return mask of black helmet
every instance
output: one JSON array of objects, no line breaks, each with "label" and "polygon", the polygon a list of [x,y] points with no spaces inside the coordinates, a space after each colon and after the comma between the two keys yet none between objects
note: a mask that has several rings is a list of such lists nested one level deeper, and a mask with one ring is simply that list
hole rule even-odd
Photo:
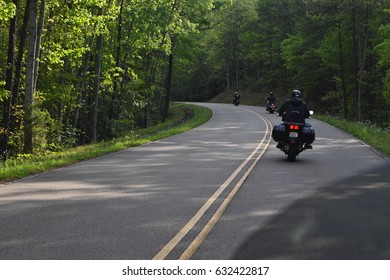
[{"label": "black helmet", "polygon": [[273,96],[273,92],[270,92],[270,95]]},{"label": "black helmet", "polygon": [[293,97],[297,98],[301,98],[301,92],[298,90],[293,90],[292,94],[291,95],[292,98],[295,98]]}]

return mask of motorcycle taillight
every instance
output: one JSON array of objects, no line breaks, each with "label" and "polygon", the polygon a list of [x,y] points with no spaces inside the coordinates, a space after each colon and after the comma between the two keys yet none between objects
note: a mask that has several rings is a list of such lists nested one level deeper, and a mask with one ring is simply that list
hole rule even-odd
[{"label": "motorcycle taillight", "polygon": [[298,125],[290,124],[290,130],[299,130],[299,126]]}]

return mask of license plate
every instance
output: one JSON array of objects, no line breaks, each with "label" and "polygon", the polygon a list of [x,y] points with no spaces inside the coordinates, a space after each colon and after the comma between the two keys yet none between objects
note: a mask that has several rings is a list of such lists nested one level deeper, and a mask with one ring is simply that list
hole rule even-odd
[{"label": "license plate", "polygon": [[290,132],[289,135],[290,138],[298,138],[298,132]]}]

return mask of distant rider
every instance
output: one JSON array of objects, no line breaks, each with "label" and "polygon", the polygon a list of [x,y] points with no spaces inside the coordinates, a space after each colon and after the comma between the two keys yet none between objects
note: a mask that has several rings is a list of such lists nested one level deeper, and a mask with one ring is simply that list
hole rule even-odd
[{"label": "distant rider", "polygon": [[238,92],[235,92],[233,96],[233,103],[235,104],[239,104],[240,100],[240,96]]},{"label": "distant rider", "polygon": [[270,93],[266,100],[267,104],[267,106],[272,104],[276,104],[276,99],[273,93],[274,92],[270,92]]}]

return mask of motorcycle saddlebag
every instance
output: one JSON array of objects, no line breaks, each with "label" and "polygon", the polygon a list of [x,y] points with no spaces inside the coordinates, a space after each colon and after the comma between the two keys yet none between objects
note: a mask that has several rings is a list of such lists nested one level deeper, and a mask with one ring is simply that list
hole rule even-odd
[{"label": "motorcycle saddlebag", "polygon": [[310,126],[304,126],[302,130],[302,134],[301,138],[302,142],[310,144],[314,142],[315,138],[315,133],[314,129]]},{"label": "motorcycle saddlebag", "polygon": [[286,128],[284,123],[280,123],[282,124],[275,125],[273,128],[272,135],[273,140],[277,142],[282,141],[286,139]]}]

